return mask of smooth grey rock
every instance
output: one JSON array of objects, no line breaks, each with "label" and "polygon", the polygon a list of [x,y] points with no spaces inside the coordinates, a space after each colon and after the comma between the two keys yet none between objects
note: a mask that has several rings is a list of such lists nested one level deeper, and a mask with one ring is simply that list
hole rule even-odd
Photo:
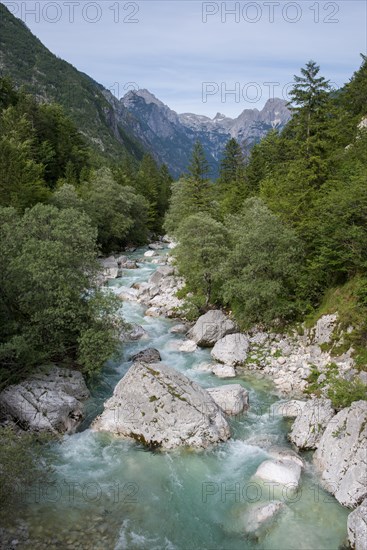
[{"label": "smooth grey rock", "polygon": [[145,257],[149,258],[154,256],[157,255],[157,252],[153,250],[149,250],[144,253],[144,257]]},{"label": "smooth grey rock", "polygon": [[200,317],[189,332],[188,337],[196,342],[200,347],[212,347],[219,340],[228,334],[236,332],[236,324],[228,318],[221,310],[211,310]]},{"label": "smooth grey rock", "polygon": [[333,332],[337,322],[338,316],[337,314],[332,314],[328,315],[323,315],[317,322],[314,329],[313,343],[315,343],[319,345],[325,343],[330,343],[332,336]]},{"label": "smooth grey rock", "polygon": [[181,373],[161,363],[150,364],[138,362],[133,365],[115,388],[113,396],[106,402],[104,411],[94,422],[92,426],[95,430],[112,432],[117,435],[129,437],[149,446],[169,449],[185,445],[204,448],[214,443],[227,440],[230,436],[229,427],[223,413],[207,391]]},{"label": "smooth grey rock", "polygon": [[354,507],[367,497],[367,401],[358,401],[351,404],[351,406],[340,411],[329,423],[320,441],[313,458],[315,467],[321,474],[321,481],[325,488],[330,491],[341,504],[348,507]]},{"label": "smooth grey rock", "polygon": [[272,521],[286,508],[285,503],[278,500],[277,500],[266,503],[260,503],[249,507],[244,517],[245,527],[245,532],[254,535],[258,535],[261,530],[267,528]]},{"label": "smooth grey rock", "polygon": [[123,301],[136,301],[138,296],[138,292],[139,291],[134,288],[128,287],[121,287],[121,288],[118,294],[118,298]]},{"label": "smooth grey rock", "polygon": [[132,362],[133,361],[138,361],[148,363],[155,363],[159,361],[161,361],[161,356],[158,350],[154,348],[148,348],[146,349],[141,351],[131,357]]},{"label": "smooth grey rock", "polygon": [[236,377],[236,372],[234,368],[234,367],[228,365],[220,364],[214,364],[216,365],[212,365],[212,373],[219,378],[232,378]]},{"label": "smooth grey rock", "polygon": [[302,459],[296,452],[291,449],[277,446],[273,446],[268,450],[268,454],[273,458],[277,460],[281,460],[283,463],[288,461],[293,462],[298,465],[302,468],[304,467],[304,463]]},{"label": "smooth grey rock", "polygon": [[47,370],[43,370],[35,374],[18,384],[7,387],[0,395],[0,408],[7,417],[12,419],[23,428],[33,431],[45,431],[55,433],[73,432],[82,420],[84,413],[82,401],[89,397],[89,391],[80,372],[57,367],[53,367]]},{"label": "smooth grey rock", "polygon": [[241,333],[235,333],[224,336],[223,338],[216,342],[211,352],[212,357],[217,361],[232,366],[243,364],[247,357],[247,353],[249,346],[249,341],[248,337]]},{"label": "smooth grey rock", "polygon": [[316,398],[307,401],[299,415],[297,417],[292,427],[292,429],[289,435],[290,440],[300,449],[315,449],[317,446],[326,427],[335,414],[335,412],[331,405],[330,399]]},{"label": "smooth grey rock", "polygon": [[347,523],[348,533],[348,538],[351,548],[355,550],[367,550],[367,497],[359,507],[349,514]]},{"label": "smooth grey rock", "polygon": [[120,269],[137,269],[138,267],[136,260],[131,259],[126,256],[122,255],[116,259],[117,264]]},{"label": "smooth grey rock", "polygon": [[169,266],[159,266],[155,271],[150,277],[149,279],[149,283],[155,285],[159,284],[162,280],[163,279],[170,276],[174,274],[174,270],[173,267]]},{"label": "smooth grey rock", "polygon": [[164,247],[161,243],[157,242],[153,243],[148,244],[148,248],[152,250],[162,250]]},{"label": "smooth grey rock", "polygon": [[179,351],[184,352],[188,352],[188,353],[196,351],[197,347],[196,343],[192,340],[187,340],[185,341],[179,345]]},{"label": "smooth grey rock", "polygon": [[238,415],[249,408],[249,396],[248,391],[239,384],[230,384],[207,389],[208,392],[220,408],[228,415]]},{"label": "smooth grey rock", "polygon": [[254,476],[264,481],[276,483],[282,485],[289,485],[297,489],[300,480],[301,472],[301,466],[293,461],[285,460],[285,461],[277,459],[279,460],[267,460],[261,463]]},{"label": "smooth grey rock", "polygon": [[133,324],[131,325],[131,329],[127,334],[127,338],[134,341],[137,340],[144,338],[148,335],[145,329],[141,326],[137,324]]},{"label": "smooth grey rock", "polygon": [[187,325],[182,323],[180,323],[175,325],[170,329],[170,333],[175,334],[186,334],[186,333],[188,329]]}]

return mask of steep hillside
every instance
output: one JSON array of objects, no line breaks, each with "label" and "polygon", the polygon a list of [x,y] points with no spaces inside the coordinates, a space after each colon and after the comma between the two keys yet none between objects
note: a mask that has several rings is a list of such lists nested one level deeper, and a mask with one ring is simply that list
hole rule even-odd
[{"label": "steep hillside", "polygon": [[34,36],[23,22],[12,15],[4,5],[0,3],[0,76],[10,76],[17,86],[24,86],[26,90],[37,96],[40,100],[60,103],[75,122],[80,131],[85,135],[96,151],[107,157],[115,159],[127,152],[137,158],[142,156],[145,147],[131,134],[130,127],[134,122],[129,112],[120,105],[116,113],[113,97],[100,85],[88,76],[53,54]]}]

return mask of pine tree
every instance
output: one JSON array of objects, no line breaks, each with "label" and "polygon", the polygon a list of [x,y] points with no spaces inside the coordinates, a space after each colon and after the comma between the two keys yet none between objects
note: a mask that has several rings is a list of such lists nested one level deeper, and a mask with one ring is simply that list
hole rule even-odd
[{"label": "pine tree", "polygon": [[225,148],[223,157],[220,164],[220,175],[218,181],[218,185],[219,199],[224,213],[233,212],[239,209],[243,201],[248,196],[248,191],[245,178],[245,164],[244,157],[240,144],[232,137],[227,143]]}]

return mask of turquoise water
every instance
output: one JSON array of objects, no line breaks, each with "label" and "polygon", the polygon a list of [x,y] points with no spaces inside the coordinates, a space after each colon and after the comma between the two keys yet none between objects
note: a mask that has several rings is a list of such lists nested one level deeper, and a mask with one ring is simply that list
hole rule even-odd
[{"label": "turquoise water", "polygon": [[[168,319],[144,317],[144,306],[128,301],[121,308],[125,319],[143,325],[149,338],[125,344],[122,361],[107,365],[98,382],[91,388],[92,396],[87,405],[87,417],[77,434],[66,436],[48,450],[54,469],[54,483],[41,483],[28,495],[25,516],[30,526],[31,548],[179,550],[240,550],[279,549],[336,550],[345,540],[347,511],[319,487],[307,455],[299,493],[289,495],[276,488],[253,483],[252,477],[258,467],[268,456],[265,448],[271,444],[288,446],[286,435],[290,424],[269,414],[269,407],[278,399],[270,383],[251,377],[240,377],[226,381],[195,370],[195,366],[210,359],[210,350],[199,350],[193,353],[180,353],[176,349],[185,336],[170,334],[169,329],[177,322]],[[112,393],[114,387],[131,365],[129,358],[131,354],[149,346],[159,349],[163,361],[206,387],[235,382],[249,390],[251,407],[248,413],[230,420],[232,440],[204,451],[183,449],[170,452],[148,451],[139,444],[89,430],[90,422],[102,411],[104,402]],[[260,502],[268,502],[275,497],[286,504],[283,512],[272,525],[254,537],[245,534],[244,519],[249,509]],[[125,271],[123,278],[113,282],[111,289],[117,292],[119,286],[130,286],[135,282],[147,280],[157,266],[144,261],[138,270]],[[141,258],[144,250],[139,250],[130,256]]]}]

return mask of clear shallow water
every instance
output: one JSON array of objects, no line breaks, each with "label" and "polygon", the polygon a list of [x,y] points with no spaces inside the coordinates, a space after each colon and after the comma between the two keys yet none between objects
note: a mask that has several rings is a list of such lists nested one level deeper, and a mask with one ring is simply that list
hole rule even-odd
[{"label": "clear shallow water", "polygon": [[[176,321],[160,318],[144,317],[144,307],[133,302],[125,302],[122,309],[126,320],[142,325],[148,334],[148,338],[125,345],[123,358],[119,363],[107,365],[98,382],[91,388],[92,396],[87,405],[87,417],[78,433],[65,437],[49,449],[55,473],[55,483],[39,485],[27,497],[26,518],[30,525],[30,536],[33,548],[49,548],[173,550],[281,550],[336,550],[345,540],[347,511],[319,487],[307,457],[299,494],[289,494],[274,487],[255,484],[251,479],[260,463],[268,457],[263,442],[288,446],[286,436],[289,426],[285,421],[271,415],[268,407],[277,400],[270,383],[250,377],[225,380],[195,370],[195,366],[211,357],[208,349],[191,353],[179,353],[176,348],[185,337],[168,332]],[[232,440],[204,451],[180,450],[172,452],[148,451],[138,444],[89,430],[89,426],[94,417],[102,411],[104,402],[112,393],[114,387],[131,365],[130,355],[149,346],[159,349],[164,361],[206,387],[236,382],[249,389],[251,407],[250,411],[231,420]],[[245,535],[244,518],[248,509],[259,502],[268,502],[276,497],[287,505],[275,523],[257,539]],[[144,262],[139,270],[126,271],[122,279],[114,281],[112,287],[131,286],[134,282],[147,280],[157,265]],[[144,249],[130,255],[138,258],[142,256]]]}]

